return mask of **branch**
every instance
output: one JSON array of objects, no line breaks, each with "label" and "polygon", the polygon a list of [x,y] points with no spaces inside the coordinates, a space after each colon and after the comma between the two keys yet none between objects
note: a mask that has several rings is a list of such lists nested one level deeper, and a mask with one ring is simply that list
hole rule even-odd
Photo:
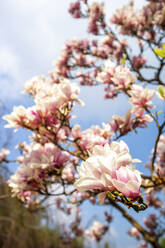
[{"label": "branch", "polygon": [[156,157],[157,148],[160,137],[162,133],[163,129],[165,125],[165,120],[161,126],[158,126],[158,133],[155,143],[153,155],[151,165],[151,176],[153,174],[154,168],[154,164]]},{"label": "branch", "polygon": [[151,234],[142,227],[133,217],[129,215],[125,209],[124,209],[118,204],[109,198],[109,200],[110,204],[114,207],[120,212],[121,212],[125,219],[126,217],[127,221],[131,223],[141,234],[146,241],[151,244],[153,248],[160,248],[160,246],[155,236],[151,236]]}]

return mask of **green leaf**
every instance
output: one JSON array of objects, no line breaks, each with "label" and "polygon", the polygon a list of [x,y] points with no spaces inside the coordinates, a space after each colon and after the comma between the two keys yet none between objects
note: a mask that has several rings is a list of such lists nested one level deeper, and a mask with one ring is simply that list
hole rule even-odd
[{"label": "green leaf", "polygon": [[122,65],[124,65],[126,61],[127,57],[128,56],[124,55],[121,60],[120,63]]},{"label": "green leaf", "polygon": [[107,241],[104,245],[104,248],[109,248],[109,245]]},{"label": "green leaf", "polygon": [[157,117],[159,115],[164,111],[161,110],[156,113]]},{"label": "green leaf", "polygon": [[161,96],[164,97],[165,97],[165,91],[161,88],[163,87],[158,87],[158,91]]},{"label": "green leaf", "polygon": [[157,48],[153,49],[156,54],[157,55],[163,58],[165,58],[165,47],[164,44],[162,49]]}]

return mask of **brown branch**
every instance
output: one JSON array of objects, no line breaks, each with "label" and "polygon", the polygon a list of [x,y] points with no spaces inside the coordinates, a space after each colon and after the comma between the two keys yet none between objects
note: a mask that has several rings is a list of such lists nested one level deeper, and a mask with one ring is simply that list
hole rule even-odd
[{"label": "brown branch", "polygon": [[151,244],[153,248],[160,248],[160,246],[158,242],[157,241],[156,237],[151,235],[148,231],[143,228],[133,217],[129,215],[127,211],[118,204],[109,198],[109,203],[121,213],[122,213],[123,217],[127,219],[127,221],[133,225],[141,234],[146,241]]},{"label": "brown branch", "polygon": [[160,137],[162,133],[163,129],[165,125],[165,120],[161,126],[158,125],[157,128],[158,126],[158,133],[155,143],[153,155],[151,165],[151,176],[153,174],[154,168],[154,164],[156,157],[157,148]]}]

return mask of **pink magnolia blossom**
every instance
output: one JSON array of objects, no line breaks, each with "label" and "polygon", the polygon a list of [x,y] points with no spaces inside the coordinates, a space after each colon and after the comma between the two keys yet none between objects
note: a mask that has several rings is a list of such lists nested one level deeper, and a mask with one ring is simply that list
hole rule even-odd
[{"label": "pink magnolia blossom", "polygon": [[121,90],[125,90],[129,89],[132,84],[136,79],[136,77],[132,74],[128,68],[121,65],[117,66],[116,66],[110,59],[106,61],[105,64],[100,73],[98,73],[97,80],[105,84],[112,85],[113,85],[115,90],[117,91]]},{"label": "pink magnolia blossom", "polygon": [[150,89],[146,89],[141,86],[137,85],[133,85],[131,88],[131,90],[129,92],[130,97],[129,101],[133,106],[132,112],[136,114],[136,112],[139,112],[141,110],[145,110],[147,108],[153,108],[152,101],[152,99],[154,95],[155,91]]},{"label": "pink magnolia blossom", "polygon": [[117,10],[111,19],[111,23],[119,25],[120,28],[120,32],[123,34],[130,34],[135,31],[136,32],[138,31],[142,24],[143,26],[144,24],[144,17],[139,14],[141,14],[140,11],[135,11],[131,3],[122,8]]},{"label": "pink magnolia blossom", "polygon": [[112,118],[109,123],[113,131],[115,132],[119,131],[123,133],[126,133],[132,129],[133,119],[131,117],[131,110],[128,110],[124,117],[117,115],[113,115]]},{"label": "pink magnolia blossom", "polygon": [[144,218],[144,224],[150,229],[154,229],[152,230],[156,229],[157,225],[158,225],[157,220],[157,218],[155,214],[151,214],[146,218]]},{"label": "pink magnolia blossom", "polygon": [[156,190],[155,190],[152,188],[148,188],[146,191],[146,202],[148,206],[152,206],[157,209],[157,208],[161,208],[163,207],[163,203],[159,198],[155,196]]},{"label": "pink magnolia blossom", "polygon": [[96,241],[100,241],[100,240],[104,234],[108,231],[108,227],[104,225],[100,222],[98,221],[94,221],[92,226],[87,230],[85,231],[85,235],[90,237],[94,240]]},{"label": "pink magnolia blossom", "polygon": [[138,248],[147,248],[148,245],[147,244],[144,240],[143,242],[138,245]]},{"label": "pink magnolia blossom", "polygon": [[10,152],[8,149],[2,148],[2,150],[0,152],[0,163],[5,160],[7,156]]},{"label": "pink magnolia blossom", "polygon": [[7,128],[16,127],[20,127],[24,125],[25,122],[27,122],[26,120],[27,110],[22,106],[17,106],[19,107],[14,107],[14,108],[13,112],[9,115],[7,115],[3,116],[3,119],[9,122],[4,126]]},{"label": "pink magnolia blossom", "polygon": [[33,96],[34,96],[41,90],[42,90],[43,87],[52,83],[50,79],[47,78],[42,75],[38,76],[36,76],[25,82],[24,89],[23,93],[28,93],[32,95]]},{"label": "pink magnolia blossom", "polygon": [[119,170],[116,171],[116,175],[113,178],[113,184],[117,190],[123,193],[126,197],[133,198],[137,198],[140,194],[141,177],[139,171],[132,169],[131,168],[126,166],[127,167],[120,167]]},{"label": "pink magnolia blossom", "polygon": [[99,32],[100,27],[102,27],[99,22],[101,20],[103,20],[104,16],[104,12],[103,7],[104,7],[103,3],[101,4],[95,2],[95,3],[92,4],[90,8],[89,16],[88,31],[90,33],[91,33],[95,35],[97,35]]},{"label": "pink magnolia blossom", "polygon": [[76,3],[71,3],[69,8],[69,12],[73,17],[74,18],[80,18],[82,16],[81,13],[81,6],[79,1],[74,2]]},{"label": "pink magnolia blossom", "polygon": [[132,113],[132,110],[130,109],[126,112],[125,116],[114,115],[112,116],[112,120],[109,121],[109,123],[111,127],[114,132],[120,132],[120,134],[125,134],[139,127],[142,128],[143,128],[147,127],[147,123],[153,121],[153,118],[147,114],[145,114],[145,111],[141,109],[136,112],[137,113]]},{"label": "pink magnolia blossom", "polygon": [[71,164],[70,164],[65,167],[64,168],[62,171],[62,179],[66,180],[70,182],[72,182],[74,179],[75,178],[74,173],[74,166]]},{"label": "pink magnolia blossom", "polygon": [[[14,196],[16,196],[24,200],[32,194],[34,194],[40,189],[44,188],[43,184],[43,180],[49,177],[49,174],[56,174],[61,167],[65,166],[68,161],[70,157],[68,153],[67,152],[63,152],[57,147],[53,144],[52,143],[48,143],[43,146],[39,144],[35,144],[29,152],[25,153],[24,157],[22,158],[21,165],[18,169],[14,175],[12,175],[8,182]],[[27,195],[27,192],[31,192],[29,193]]]},{"label": "pink magnolia blossom", "polygon": [[71,133],[73,138],[76,139],[80,147],[85,151],[91,151],[92,148],[96,145],[104,145],[109,142],[109,140],[114,134],[114,132],[112,130],[110,125],[109,124],[105,124],[103,123],[101,128],[98,126],[90,126],[92,127],[81,132],[81,128],[79,125],[75,125],[72,129]]},{"label": "pink magnolia blossom", "polygon": [[133,69],[136,71],[138,71],[147,61],[144,57],[140,56],[134,56],[133,59]]},{"label": "pink magnolia blossom", "polygon": [[10,115],[6,115],[2,118],[9,123],[4,127],[24,127],[33,130],[37,129],[40,134],[44,136],[52,138],[51,132],[54,133],[58,131],[57,136],[57,140],[65,140],[69,134],[66,125],[62,126],[61,121],[64,123],[64,120],[60,120],[62,119],[61,114],[65,115],[66,121],[71,117],[70,112],[75,102],[82,103],[78,97],[79,91],[79,87],[72,83],[67,80],[63,80],[58,84],[53,83],[51,80],[45,79],[42,77],[37,77],[31,80],[26,87],[26,91],[27,91],[34,96],[35,106],[26,109],[22,106],[16,107],[15,106],[13,111]]},{"label": "pink magnolia blossom", "polygon": [[138,160],[133,160],[129,152],[128,146],[122,141],[118,142],[112,142],[112,145],[107,144],[103,146],[98,145],[94,147],[89,157],[86,161],[82,162],[81,166],[77,168],[79,176],[79,178],[74,184],[76,188],[80,191],[95,190],[99,190],[104,191],[102,197],[105,198],[104,192],[108,191],[112,191],[115,189],[121,192],[126,196],[131,198],[135,198],[140,195],[140,191],[141,179],[140,172],[134,169],[133,167],[129,166],[132,162],[138,162]]},{"label": "pink magnolia blossom", "polygon": [[129,235],[134,237],[138,239],[140,238],[140,232],[134,227],[132,227],[128,232]]}]

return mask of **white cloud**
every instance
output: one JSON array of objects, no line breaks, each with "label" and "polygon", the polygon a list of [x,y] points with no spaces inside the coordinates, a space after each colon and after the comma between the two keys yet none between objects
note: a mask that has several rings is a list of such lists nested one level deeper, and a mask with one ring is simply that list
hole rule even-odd
[{"label": "white cloud", "polygon": [[16,55],[9,47],[6,46],[2,47],[1,45],[0,50],[0,81],[1,93],[1,97],[2,99],[10,96],[10,98],[17,98],[18,94],[19,94],[20,88],[19,86],[21,81],[21,74],[19,66],[19,59]]},{"label": "white cloud", "polygon": [[13,52],[13,51],[6,46],[7,47],[3,46],[5,47],[0,47],[0,74],[3,75],[8,75],[13,74],[18,77],[19,77],[20,71],[19,73],[18,64],[18,59]]},{"label": "white cloud", "polygon": [[[1,9],[2,13],[0,23],[1,27],[1,31],[0,31],[2,39],[1,40],[0,45],[6,44],[8,46],[12,47],[14,51],[20,58],[22,66],[22,71],[27,78],[30,75],[41,73],[46,73],[50,69],[52,60],[59,54],[64,42],[68,37],[72,38],[74,31],[74,24],[71,29],[70,27],[74,22],[67,12],[68,4],[65,0],[59,1],[57,6],[57,1],[35,0],[36,1],[28,0],[17,0],[13,1],[11,0],[7,0],[2,2]],[[77,34],[81,33],[81,24]]]}]

